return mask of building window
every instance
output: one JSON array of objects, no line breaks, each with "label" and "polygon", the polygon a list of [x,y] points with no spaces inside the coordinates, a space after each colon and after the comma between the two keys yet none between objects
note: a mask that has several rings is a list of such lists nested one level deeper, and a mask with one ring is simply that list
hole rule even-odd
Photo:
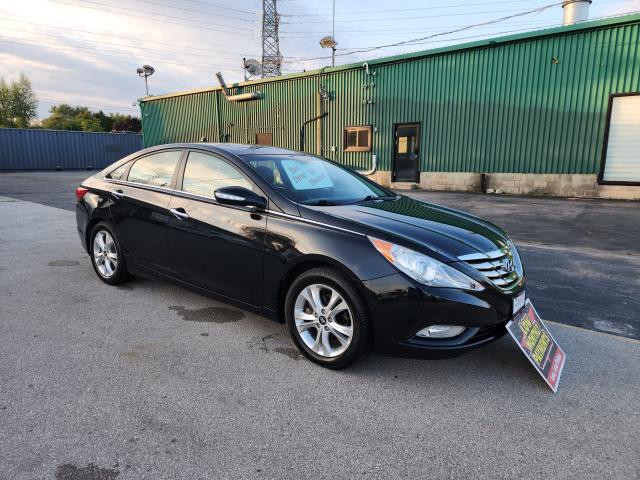
[{"label": "building window", "polygon": [[255,144],[258,145],[273,145],[272,137],[272,133],[270,132],[266,132],[264,133],[256,133],[255,138]]},{"label": "building window", "polygon": [[344,131],[344,151],[349,151],[366,152],[371,151],[371,138],[372,130],[371,126],[359,126],[355,127],[346,127]]}]

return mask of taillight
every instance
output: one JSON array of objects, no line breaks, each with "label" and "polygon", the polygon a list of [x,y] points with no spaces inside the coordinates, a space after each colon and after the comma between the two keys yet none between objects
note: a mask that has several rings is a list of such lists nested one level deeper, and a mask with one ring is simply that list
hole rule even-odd
[{"label": "taillight", "polygon": [[80,202],[83,198],[88,192],[88,189],[80,186],[78,187],[77,187],[75,192],[76,196],[78,202]]}]

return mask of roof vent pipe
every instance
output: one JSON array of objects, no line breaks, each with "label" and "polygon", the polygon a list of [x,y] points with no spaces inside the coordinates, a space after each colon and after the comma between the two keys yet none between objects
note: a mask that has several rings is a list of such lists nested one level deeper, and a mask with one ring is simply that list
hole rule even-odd
[{"label": "roof vent pipe", "polygon": [[562,3],[563,13],[563,25],[570,25],[587,21],[589,17],[589,5],[593,2],[590,0],[570,0]]},{"label": "roof vent pipe", "polygon": [[222,76],[221,72],[217,72],[216,76],[222,88],[226,99],[231,102],[237,102],[250,100],[261,99],[261,94],[259,91],[255,92],[251,92],[240,94],[234,95],[230,95],[230,92],[226,85]]}]

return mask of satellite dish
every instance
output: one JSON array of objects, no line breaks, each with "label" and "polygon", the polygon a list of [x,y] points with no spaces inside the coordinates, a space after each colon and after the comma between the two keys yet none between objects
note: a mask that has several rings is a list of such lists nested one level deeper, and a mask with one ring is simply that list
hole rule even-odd
[{"label": "satellite dish", "polygon": [[337,43],[333,37],[329,35],[322,38],[321,38],[319,42],[322,48],[334,48],[338,44]]},{"label": "satellite dish", "polygon": [[253,76],[257,75],[261,75],[263,70],[260,62],[254,59],[249,59],[244,61],[244,67],[247,72],[251,75]]}]

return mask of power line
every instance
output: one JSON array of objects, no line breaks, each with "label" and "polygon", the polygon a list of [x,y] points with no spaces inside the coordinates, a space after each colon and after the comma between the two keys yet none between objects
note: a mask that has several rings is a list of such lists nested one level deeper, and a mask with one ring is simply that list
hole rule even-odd
[{"label": "power line", "polygon": [[[347,34],[350,36],[355,36],[360,33],[367,36],[386,35],[393,33],[407,33],[439,31],[442,29],[438,28],[415,28],[393,29],[380,29],[376,28],[374,32],[370,29],[366,30],[353,30],[351,29],[343,31],[343,34]],[[303,38],[312,37],[314,38],[323,33],[322,31],[306,32],[289,32],[285,31],[283,37],[284,38]],[[510,24],[510,26],[536,26],[548,24],[549,20],[539,20],[534,22],[526,22]],[[450,27],[455,28],[461,27],[464,25],[453,25]]]},{"label": "power line", "polygon": [[[460,4],[454,4],[439,6],[421,7],[378,10],[350,11],[340,13],[340,16],[347,15],[358,15],[376,13],[405,12],[410,11],[436,10],[437,9],[448,9],[472,6],[482,6],[500,4],[512,4],[520,3],[513,0],[505,0],[503,1]],[[333,13],[310,13],[306,14],[283,14],[282,17],[304,17],[331,16]]]},{"label": "power line", "polygon": [[[463,31],[476,27],[476,25],[472,25],[467,27],[452,31],[428,36],[421,39],[415,39],[394,44],[376,47],[362,47],[346,48],[342,50],[358,50],[342,55],[350,55],[354,53],[366,52],[382,48],[387,48],[397,46],[410,45],[408,46],[421,45],[435,42],[431,41],[421,41],[424,40],[456,32]],[[476,37],[485,36],[493,36],[497,34],[514,33],[517,31],[510,32],[500,32],[483,34]],[[482,23],[494,24],[498,23],[504,19],[497,19],[492,21]],[[595,17],[590,20],[596,20],[606,18],[611,18],[611,16],[603,16],[601,17]],[[551,28],[559,26],[555,23],[554,24],[550,24],[542,28]],[[629,11],[621,15],[640,13],[640,11]],[[552,4],[541,8],[547,9],[557,5],[558,4]],[[529,29],[522,29],[521,32],[532,31]],[[508,19],[512,17],[504,17]],[[524,12],[521,15],[528,13]]]},{"label": "power line", "polygon": [[511,15],[487,21],[469,25],[467,26],[422,37],[393,43],[390,44],[352,49],[338,49],[341,50],[353,50],[348,52],[335,54],[338,56],[347,56],[359,53],[366,53],[377,50],[387,48],[406,45],[415,45],[419,42],[438,37],[452,34],[486,25],[495,24],[514,18],[541,12],[545,10],[564,3],[565,2],[555,2],[557,3],[550,4],[530,10],[524,11]]},{"label": "power line", "polygon": [[[58,25],[32,22],[4,17],[0,17],[0,20],[54,29],[57,31],[74,32],[85,34],[112,38],[152,44],[157,45],[164,45],[181,48],[182,47],[192,50],[204,52],[210,52],[208,57],[214,56],[229,57],[232,59],[240,59],[243,57],[249,57],[260,56],[255,52],[251,53],[245,52],[221,52],[217,50],[170,42],[165,42],[134,37],[125,36],[109,33],[97,32]],[[6,28],[6,30],[10,30],[19,31],[23,33],[52,36],[66,39],[82,41],[88,43],[94,39],[85,39],[77,37],[69,37],[65,35],[48,33],[35,32]],[[183,53],[187,55],[194,55],[193,53],[182,51],[177,51],[161,50],[162,52]],[[143,48],[146,50],[158,50],[153,48],[135,46],[138,48]],[[126,44],[111,43],[115,46],[130,46]],[[299,57],[291,56],[290,59],[295,59]],[[100,40],[101,44],[107,44],[107,43]],[[23,37],[12,37],[21,39]]]},{"label": "power line", "polygon": [[[70,3],[60,0],[48,0],[52,2],[80,8],[105,12],[120,15],[124,15],[152,21],[174,24],[193,28],[237,35],[241,35],[246,36],[245,32],[255,33],[255,29],[250,29],[242,27],[235,27],[217,24],[180,17],[155,13],[142,10],[132,9],[117,6],[113,8],[146,14],[144,15],[137,15],[134,13],[125,13],[115,10],[93,7],[74,3]],[[226,30],[213,28],[185,23],[181,23],[165,19],[175,19],[220,27],[233,28],[233,30]],[[88,3],[105,7],[110,7],[112,6],[89,0],[77,0],[84,3]],[[153,18],[148,15],[155,15],[163,18]]]},{"label": "power line", "polygon": [[234,8],[227,5],[224,5],[207,2],[200,0],[184,0],[191,3],[204,5],[214,7],[222,8],[226,10],[236,11],[238,12],[250,14],[256,14],[256,11],[252,12],[252,11]]},{"label": "power line", "polygon": [[[473,6],[482,6],[506,4],[512,4],[516,5],[521,3],[514,0],[502,0],[504,1],[457,4],[440,5],[427,7],[405,8],[378,10],[366,10],[341,12],[340,16],[350,15],[377,14],[383,14],[395,12],[424,11],[428,11],[441,9],[445,9],[449,10],[455,8],[459,8]],[[282,14],[283,17],[307,17],[332,16],[331,12],[327,13],[304,13]],[[627,2],[629,0],[599,0],[598,5],[603,4],[623,2]],[[388,19],[383,17],[376,20],[385,21]],[[424,18],[420,17],[411,16],[407,18]],[[504,12],[506,10],[500,10]]]},{"label": "power line", "polygon": [[83,102],[79,103],[71,102],[64,100],[60,99],[56,99],[51,97],[42,96],[36,93],[36,97],[38,102],[47,104],[52,106],[62,104],[74,104],[77,106],[83,106],[85,107],[103,110],[116,110],[132,112],[139,112],[139,109],[130,106],[124,107],[125,106],[105,105],[95,105],[87,104]]},{"label": "power line", "polygon": [[[451,41],[466,40],[478,38],[489,38],[494,37],[497,35],[502,35],[525,32],[529,32],[532,30],[528,29],[522,29],[494,32],[489,32],[478,35],[468,36],[463,37],[449,38],[445,40],[432,40],[409,44],[412,45],[423,45],[436,43],[440,43],[446,41]],[[321,57],[316,57],[300,58],[299,61],[306,61],[327,60],[331,59],[331,56],[325,56]],[[541,29],[557,27],[557,23],[542,25]],[[603,16],[599,17],[593,17],[590,21],[607,18],[611,18],[611,16]],[[624,15],[636,13],[640,13],[640,11],[630,11],[619,15]],[[357,50],[371,48],[369,47],[352,47]],[[290,64],[295,62],[285,60],[285,63]],[[345,48],[344,50],[351,50]]]},{"label": "power line", "polygon": [[[391,17],[371,19],[338,20],[336,21],[343,24],[348,23],[379,22],[382,21],[386,22],[393,21],[401,21],[416,20],[436,18],[454,17],[461,16],[472,16],[486,14],[512,12],[519,12],[519,9],[512,9],[508,10],[500,9],[502,10],[480,11],[472,11],[466,12],[431,15]],[[294,24],[298,25],[305,24],[319,24],[326,23],[326,21],[296,21],[291,23],[286,22],[286,24]],[[561,2],[554,5],[559,5],[565,2]]]},{"label": "power line", "polygon": [[[133,49],[139,52],[157,52],[166,54],[169,53],[181,55],[202,57],[210,59],[213,58],[211,54],[200,53],[162,49],[157,49],[145,47],[134,46],[130,44],[117,43],[106,41],[101,41],[100,46],[109,45],[116,47],[125,47]],[[78,41],[92,45],[92,39],[83,39],[75,37],[69,37],[64,35],[58,34],[39,32],[27,32],[31,35],[37,35],[68,40]],[[241,59],[241,56],[237,55],[233,55],[229,58],[229,54],[220,54],[216,55],[228,59]],[[21,30],[9,28],[4,28],[3,31],[11,31],[25,33],[24,30]],[[12,36],[8,38],[24,40],[30,40],[29,38]],[[67,43],[66,46],[72,47],[77,46],[72,44]]]},{"label": "power line", "polygon": [[[1,42],[36,47],[44,47],[55,48],[68,51],[79,50],[85,50],[103,56],[124,59],[133,62],[134,58],[129,55],[118,55],[87,47],[68,45],[49,45],[11,40],[5,40],[0,38]],[[221,62],[213,64],[182,62],[173,62],[168,60],[158,59],[145,59],[148,61],[158,64],[163,64],[179,66],[188,66],[200,68],[205,67],[210,67],[213,69],[223,66],[233,68],[239,66],[237,65],[226,64]],[[11,39],[15,39],[18,37],[7,37]]]},{"label": "power line", "polygon": [[[208,12],[203,10],[193,9],[187,8],[183,6],[176,6],[163,3],[156,2],[151,0],[135,0],[135,1],[148,4],[184,11],[192,12],[204,15],[231,19],[246,22],[252,22],[256,21],[245,18],[225,15],[223,14]],[[256,13],[252,14],[256,16]]]},{"label": "power line", "polygon": [[[492,37],[498,35],[503,35],[515,33],[524,32],[530,31],[530,29],[518,29],[514,30],[510,30],[497,32],[489,32],[477,35],[460,37],[450,38],[443,40],[433,40],[414,44],[416,45],[420,45],[444,42],[445,41],[452,41],[467,40],[479,38]],[[317,57],[303,58],[299,60],[303,61],[324,60],[332,59],[331,56],[326,56],[322,57]],[[368,48],[370,47],[352,47],[355,49],[361,49]],[[551,27],[554,25],[546,25],[546,27]],[[289,62],[285,60],[286,63],[292,63],[294,62]],[[342,49],[345,50],[350,50],[348,49]]]},{"label": "power line", "polygon": [[[70,31],[86,34],[109,37],[139,42],[150,43],[175,47],[184,47],[193,50],[208,52],[218,55],[225,55],[225,53],[216,50],[183,44],[178,44],[171,42],[163,42],[155,40],[150,40],[141,38],[118,35],[109,33],[97,32],[72,28],[65,26],[56,25],[31,22],[4,17],[0,17],[1,20],[26,24],[36,26],[40,26],[59,30]],[[238,57],[254,55],[241,52],[234,52]]]}]

